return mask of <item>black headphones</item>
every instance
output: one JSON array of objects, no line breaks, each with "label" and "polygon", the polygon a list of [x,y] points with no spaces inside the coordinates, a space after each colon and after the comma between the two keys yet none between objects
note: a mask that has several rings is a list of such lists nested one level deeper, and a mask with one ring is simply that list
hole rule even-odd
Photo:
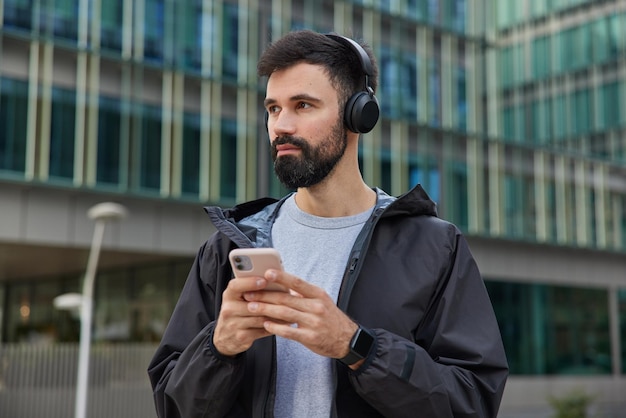
[{"label": "black headphones", "polygon": [[353,132],[358,133],[366,133],[371,131],[378,121],[380,112],[378,101],[372,88],[369,83],[369,77],[373,75],[373,65],[367,53],[360,44],[349,38],[335,34],[324,34],[328,37],[350,48],[359,58],[362,70],[365,75],[365,83],[364,90],[355,94],[348,99],[344,111],[344,122],[347,128]]},{"label": "black headphones", "polygon": [[[373,75],[373,65],[367,53],[360,44],[349,38],[335,34],[326,34],[324,35],[350,48],[359,58],[362,70],[365,75],[365,83],[364,90],[355,94],[349,98],[344,109],[344,123],[349,130],[356,133],[366,133],[371,131],[378,121],[380,112],[378,101],[371,86],[369,84],[369,77]],[[266,130],[269,116],[266,110],[264,117]]]}]

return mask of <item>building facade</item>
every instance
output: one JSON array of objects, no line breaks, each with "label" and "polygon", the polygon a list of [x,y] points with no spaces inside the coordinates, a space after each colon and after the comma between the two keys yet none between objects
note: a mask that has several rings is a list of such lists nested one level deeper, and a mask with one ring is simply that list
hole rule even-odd
[{"label": "building facade", "polygon": [[490,0],[342,0],[0,0],[0,344],[77,342],[78,322],[71,313],[55,310],[51,301],[62,292],[79,291],[93,228],[85,213],[91,205],[108,199],[126,205],[131,217],[107,227],[97,282],[94,321],[94,343],[156,343],[164,329],[196,251],[212,230],[201,206],[228,206],[261,196],[280,196],[286,192],[273,176],[262,112],[264,81],[256,77],[256,59],[267,44],[289,30],[303,28],[344,34],[367,41],[374,49],[381,73],[377,92],[383,116],[373,132],[362,136],[360,161],[365,181],[397,196],[420,182],[438,204],[440,216],[457,224],[465,232],[483,274],[498,317],[512,373],[502,406],[501,416],[540,416],[546,412],[548,395],[560,396],[576,386],[595,395],[598,406],[607,416],[625,404],[620,394],[626,390],[626,1],[536,0],[505,2]]}]

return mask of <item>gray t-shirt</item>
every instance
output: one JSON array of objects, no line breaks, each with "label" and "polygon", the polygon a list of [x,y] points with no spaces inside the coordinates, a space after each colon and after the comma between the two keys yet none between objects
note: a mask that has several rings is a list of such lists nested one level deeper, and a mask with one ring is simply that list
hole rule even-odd
[{"label": "gray t-shirt", "polygon": [[[285,270],[322,288],[336,301],[350,252],[357,236],[374,208],[353,216],[329,218],[315,216],[304,212],[297,207],[293,194],[282,206],[272,230],[273,245],[281,254]],[[275,408],[275,417],[280,418],[305,417],[310,418],[328,418],[330,414],[334,390],[331,365],[331,359],[315,354],[297,342],[277,337],[278,372],[277,377],[277,394]]]}]

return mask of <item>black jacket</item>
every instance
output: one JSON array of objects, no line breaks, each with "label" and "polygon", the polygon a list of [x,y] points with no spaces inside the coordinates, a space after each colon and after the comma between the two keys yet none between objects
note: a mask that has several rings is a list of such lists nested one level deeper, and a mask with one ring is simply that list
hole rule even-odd
[{"label": "black jacket", "polygon": [[[481,276],[464,238],[454,225],[437,218],[435,205],[419,185],[411,191],[396,199],[379,190],[376,208],[357,239],[346,268],[337,303],[349,316],[376,334],[375,347],[360,369],[354,372],[335,360],[334,365],[336,386],[332,417],[496,417],[508,373],[508,368],[496,319]],[[233,275],[226,257],[229,250],[236,247],[271,246],[271,227],[281,202],[263,198],[225,211],[215,207],[206,209],[217,230],[200,249],[165,333],[148,371],[154,391],[155,403],[159,417],[273,417],[276,365],[274,336],[257,340],[249,350],[233,358],[222,357],[212,345],[212,334],[221,304],[221,295]]]}]

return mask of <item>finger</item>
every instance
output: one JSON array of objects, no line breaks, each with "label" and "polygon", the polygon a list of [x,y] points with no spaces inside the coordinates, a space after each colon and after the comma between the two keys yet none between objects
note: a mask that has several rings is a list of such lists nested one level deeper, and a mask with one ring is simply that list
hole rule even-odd
[{"label": "finger", "polygon": [[224,292],[225,298],[231,297],[237,299],[241,299],[243,293],[258,290],[264,289],[268,284],[268,280],[262,277],[246,277],[244,278],[234,278],[229,282],[227,287]]},{"label": "finger", "polygon": [[271,269],[266,272],[264,277],[271,283],[276,283],[284,286],[294,291],[298,294],[304,297],[313,298],[319,297],[326,294],[324,290],[296,276],[286,272],[272,269]]}]

